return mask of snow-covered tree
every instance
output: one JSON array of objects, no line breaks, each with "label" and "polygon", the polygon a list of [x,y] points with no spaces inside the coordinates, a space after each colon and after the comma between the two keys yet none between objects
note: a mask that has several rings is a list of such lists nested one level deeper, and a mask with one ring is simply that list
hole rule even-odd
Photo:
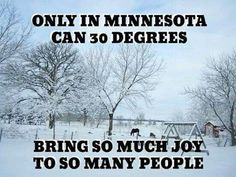
[{"label": "snow-covered tree", "polygon": [[101,102],[97,102],[94,104],[92,104],[89,110],[89,114],[93,119],[91,120],[94,120],[95,125],[96,123],[96,128],[98,128],[100,124],[101,124],[107,119],[108,115],[108,114],[104,106]]},{"label": "snow-covered tree", "polygon": [[[11,2],[7,0],[4,0],[0,2],[0,22],[1,20],[0,27],[0,63],[1,65],[0,72],[2,71],[2,67],[4,67],[4,63],[10,59],[17,59],[21,51],[26,48],[28,38],[29,38],[31,30],[28,25],[24,25],[24,22],[20,19],[20,15],[18,14],[17,10]],[[12,90],[3,86],[0,83],[0,90],[1,94],[0,99],[0,113],[1,117],[5,119],[4,121],[8,121],[9,123],[14,120],[13,119],[12,112],[14,108],[15,102],[15,96],[12,96]],[[0,78],[1,80],[1,75]]]},{"label": "snow-covered tree", "polygon": [[80,89],[80,85],[83,79],[83,66],[80,55],[77,50],[70,45],[57,44],[49,43],[44,43],[24,53],[20,61],[19,60],[13,63],[9,63],[4,69],[3,73],[4,77],[4,84],[15,88],[19,88],[19,92],[23,92],[25,93],[21,99],[22,104],[24,104],[24,108],[27,108],[37,110],[42,114],[47,115],[49,122],[49,128],[53,128],[53,138],[55,138],[55,122],[57,114],[64,111],[66,107],[72,106],[70,99],[76,91]]},{"label": "snow-covered tree", "polygon": [[160,72],[162,64],[155,56],[153,51],[149,45],[122,45],[113,50],[102,48],[97,48],[93,49],[85,56],[87,63],[87,69],[93,82],[96,89],[96,95],[100,100],[106,109],[109,116],[109,123],[108,134],[111,135],[113,127],[113,120],[114,114],[118,107],[123,101],[130,105],[136,105],[137,101],[137,98],[143,98],[146,100],[149,98],[148,93],[154,89],[158,80],[157,75]]},{"label": "snow-covered tree", "polygon": [[207,105],[203,102],[200,101],[196,99],[194,99],[191,104],[186,113],[185,120],[190,121],[197,122],[202,129],[207,121],[216,119],[216,118],[213,112],[212,113],[212,109],[210,109],[208,105]]},{"label": "snow-covered tree", "polygon": [[16,56],[25,46],[27,40],[29,36],[31,30],[26,26],[23,26],[18,14],[14,6],[8,1],[3,0],[0,4],[0,55],[0,63],[4,62],[6,60]]},{"label": "snow-covered tree", "polygon": [[140,112],[136,118],[135,123],[141,125],[139,124],[143,124],[143,122],[145,119],[145,114],[142,112]]},{"label": "snow-covered tree", "polygon": [[232,145],[236,145],[236,133],[235,122],[236,111],[235,113],[236,107],[236,52],[234,52],[230,55],[225,55],[219,58],[219,60],[213,59],[208,65],[208,69],[203,75],[201,86],[195,89],[189,89],[185,91],[192,97],[190,98],[196,99],[201,102],[208,107],[217,119],[222,123],[226,130],[230,133],[231,137],[231,141]]}]

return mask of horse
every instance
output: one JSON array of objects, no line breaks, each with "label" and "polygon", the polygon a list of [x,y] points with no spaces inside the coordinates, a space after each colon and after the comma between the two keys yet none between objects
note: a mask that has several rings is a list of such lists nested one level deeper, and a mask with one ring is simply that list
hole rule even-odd
[{"label": "horse", "polygon": [[139,129],[137,128],[132,128],[131,132],[130,133],[131,137],[132,135],[133,137],[136,132],[138,136],[140,136],[139,131]]},{"label": "horse", "polygon": [[156,135],[154,133],[150,132],[150,138],[156,138]]}]

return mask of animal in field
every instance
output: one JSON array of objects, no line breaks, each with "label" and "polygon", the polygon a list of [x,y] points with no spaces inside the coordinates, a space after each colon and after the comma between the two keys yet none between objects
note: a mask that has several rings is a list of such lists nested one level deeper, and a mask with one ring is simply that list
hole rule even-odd
[{"label": "animal in field", "polygon": [[139,131],[139,129],[137,128],[132,128],[131,132],[130,133],[131,136],[134,136],[136,132],[137,136],[140,136]]},{"label": "animal in field", "polygon": [[150,138],[156,138],[156,135],[154,133],[150,132]]}]

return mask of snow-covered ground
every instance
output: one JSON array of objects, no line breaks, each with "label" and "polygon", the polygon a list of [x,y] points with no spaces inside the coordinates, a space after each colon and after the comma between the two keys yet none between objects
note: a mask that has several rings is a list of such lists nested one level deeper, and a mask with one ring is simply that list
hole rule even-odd
[{"label": "snow-covered ground", "polygon": [[[189,169],[188,170],[180,169],[162,170],[164,169],[140,169],[136,166],[132,169],[117,169],[113,170],[107,169],[97,169],[87,170],[82,168],[74,169],[66,169],[64,170],[56,168],[50,169],[34,169],[35,164],[32,160],[34,156],[53,156],[57,158],[61,156],[66,156],[70,157],[75,156],[79,157],[92,156],[92,157],[101,155],[108,156],[125,156],[123,155],[139,157],[140,156],[175,156],[180,154],[162,153],[148,153],[144,152],[138,153],[135,152],[122,154],[114,152],[93,154],[92,152],[84,153],[79,152],[71,153],[39,153],[33,152],[34,148],[34,144],[33,141],[37,132],[39,138],[43,139],[52,137],[52,132],[45,126],[31,126],[27,125],[19,127],[15,125],[4,125],[4,134],[1,142],[0,143],[0,177],[75,177],[82,176],[80,177],[108,176],[116,177],[123,176],[132,176],[141,177],[145,176],[166,177],[182,177],[186,176],[197,177],[236,177],[236,162],[235,164],[236,156],[236,147],[217,147],[217,142],[211,138],[205,138],[207,146],[210,152],[209,156],[203,153],[199,154],[196,154],[204,157],[204,169],[195,170]],[[74,124],[70,126],[59,124],[57,126],[56,137],[59,139],[70,139],[73,131],[73,139],[87,139],[89,140],[98,139],[104,140],[104,133],[107,127],[103,125],[99,128],[95,128],[88,126],[84,127],[79,124]],[[129,126],[115,126],[114,129],[113,142],[117,139],[135,139],[135,137],[131,137],[129,134],[131,127]],[[139,126],[142,139],[147,139],[151,131],[156,134],[158,138],[163,127],[160,125],[145,125]],[[10,134],[18,133],[17,138]],[[10,127],[14,132],[7,131]]]}]

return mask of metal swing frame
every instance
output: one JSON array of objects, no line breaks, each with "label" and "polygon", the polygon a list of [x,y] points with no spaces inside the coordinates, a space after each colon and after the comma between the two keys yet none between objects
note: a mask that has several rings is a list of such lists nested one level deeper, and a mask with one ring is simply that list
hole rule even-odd
[{"label": "metal swing frame", "polygon": [[[192,126],[188,139],[189,140],[191,140],[193,137],[193,135],[195,139],[198,139],[202,141],[203,143],[203,145],[204,149],[200,151],[209,155],[209,151],[208,151],[204,140],[201,134],[201,132],[196,122],[165,122],[164,125],[167,125],[161,137],[161,139],[167,139],[167,142],[170,139],[177,139],[181,140],[180,133],[178,132],[178,128],[175,126]],[[183,155],[185,153],[182,151],[181,155]]]}]

